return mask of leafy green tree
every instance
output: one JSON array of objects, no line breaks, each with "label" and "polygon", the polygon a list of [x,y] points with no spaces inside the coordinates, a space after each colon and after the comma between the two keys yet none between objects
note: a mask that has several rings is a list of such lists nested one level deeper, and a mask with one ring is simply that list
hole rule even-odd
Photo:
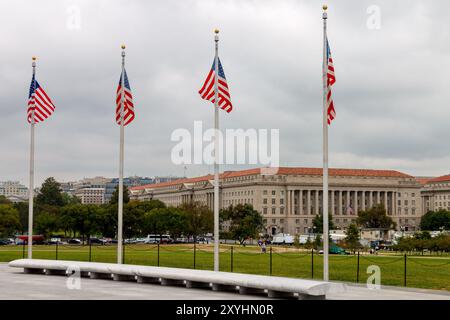
[{"label": "leafy green tree", "polygon": [[39,205],[47,205],[63,207],[65,204],[61,191],[61,185],[52,177],[48,177],[44,182],[41,187],[40,191],[36,198],[36,203]]},{"label": "leafy green tree", "polygon": [[180,235],[185,231],[186,227],[186,214],[181,209],[172,207],[166,208],[155,208],[145,214],[143,220],[143,230],[148,234],[158,234],[161,236],[166,233],[169,233],[172,237],[176,237]]},{"label": "leafy green tree", "polygon": [[11,236],[21,228],[19,218],[19,212],[12,206],[8,204],[0,204],[0,236],[3,237]]},{"label": "leafy green tree", "polygon": [[230,224],[229,232],[230,236],[234,239],[238,240],[242,246],[247,238],[256,238],[260,232],[264,230],[264,226],[262,216],[258,211],[254,209],[252,205],[248,204],[239,204],[235,206],[231,205],[227,208],[221,210],[220,215],[222,222],[226,222]]},{"label": "leafy green tree", "polygon": [[0,195],[0,204],[11,204],[11,201],[4,196],[2,195]]},{"label": "leafy green tree", "polygon": [[[313,227],[316,232],[321,233],[323,232],[323,214],[319,214],[321,215],[316,215],[314,219],[313,220]],[[329,213],[328,220],[329,228],[327,229],[331,230],[335,229],[335,226],[332,217],[331,213]]]},{"label": "leafy green tree", "polygon": [[362,211],[358,212],[357,224],[362,227],[367,228],[393,229],[395,229],[396,225],[392,219],[386,215],[386,210],[382,204],[378,204],[367,210]]},{"label": "leafy green tree", "polygon": [[179,208],[182,212],[185,218],[185,223],[184,234],[189,236],[193,236],[195,241],[199,234],[200,235],[214,231],[213,230],[213,212],[207,207],[209,206],[204,205],[199,202],[190,202],[182,204]]},{"label": "leafy green tree", "polygon": [[[118,197],[119,193],[118,189],[119,189],[118,185],[117,185],[112,195],[110,202],[110,204],[117,204],[118,202]],[[123,185],[123,202],[124,204],[129,202],[130,200],[128,187],[125,185]]]},{"label": "leafy green tree", "polygon": [[444,228],[445,230],[449,230],[450,228],[450,211],[442,210],[438,210],[440,211],[430,211],[423,215],[421,219],[420,226],[421,230],[436,231],[441,229],[439,228]]},{"label": "leafy green tree", "polygon": [[18,202],[13,204],[13,207],[18,211],[19,217],[20,226],[20,230],[18,230],[21,234],[25,234],[28,228],[28,223],[29,209],[28,202]]},{"label": "leafy green tree", "polygon": [[356,225],[356,224],[351,223],[353,224],[350,224],[346,231],[346,234],[345,243],[348,248],[353,250],[357,249],[361,247],[360,241],[359,231]]},{"label": "leafy green tree", "polygon": [[64,205],[81,204],[81,199],[74,195],[73,196],[68,194],[69,193],[63,192],[62,191],[62,196],[64,204]]},{"label": "leafy green tree", "polygon": [[41,234],[45,236],[43,237],[48,237],[54,232],[58,230],[59,226],[59,224],[58,217],[52,214],[45,212],[41,212],[36,216],[34,229],[35,229],[38,234]]}]

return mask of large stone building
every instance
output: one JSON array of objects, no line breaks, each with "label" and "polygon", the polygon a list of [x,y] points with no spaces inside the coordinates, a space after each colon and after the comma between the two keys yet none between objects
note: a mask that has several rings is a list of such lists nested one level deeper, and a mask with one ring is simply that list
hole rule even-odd
[{"label": "large stone building", "polygon": [[0,195],[5,197],[10,200],[14,202],[19,202],[26,201],[28,196],[28,188],[21,184],[17,181],[0,181]]},{"label": "large stone building", "polygon": [[425,213],[429,211],[446,210],[450,210],[450,175],[446,175],[426,180],[422,189],[422,211]]},{"label": "large stone building", "polygon": [[[282,232],[299,234],[311,232],[313,218],[322,211],[322,168],[296,168],[282,167],[267,169],[261,168],[239,171],[227,171],[220,175],[220,207],[249,203],[262,214],[267,232],[271,234]],[[422,212],[420,189],[421,185],[414,177],[397,171],[387,170],[329,169],[329,210],[337,227],[344,228],[356,219],[358,211],[366,209],[376,204],[382,204],[386,209],[387,213],[397,224],[397,228],[403,228],[407,230],[417,230]],[[200,177],[181,179],[166,183],[154,184],[131,188],[131,197],[139,200],[158,199],[170,206],[177,206],[188,201],[200,201],[213,209],[214,198],[212,174]]]}]

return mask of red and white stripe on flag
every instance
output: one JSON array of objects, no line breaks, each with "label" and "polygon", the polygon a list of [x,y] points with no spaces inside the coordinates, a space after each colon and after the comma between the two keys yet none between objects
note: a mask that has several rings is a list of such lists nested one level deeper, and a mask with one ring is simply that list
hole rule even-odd
[{"label": "red and white stripe on flag", "polygon": [[32,121],[32,117],[34,114],[34,123],[42,122],[50,116],[54,112],[55,108],[53,103],[49,97],[33,76],[30,88],[29,95],[27,113],[27,119],[30,124]]},{"label": "red and white stripe on flag", "polygon": [[120,78],[118,87],[116,93],[116,123],[121,125],[121,111],[122,97],[124,97],[123,100],[124,105],[123,112],[124,126],[128,125],[128,124],[134,120],[135,116],[133,100],[130,86],[128,80],[127,75],[125,70],[124,87],[122,89],[122,78]]},{"label": "red and white stripe on flag", "polygon": [[[219,63],[218,90],[218,106],[224,110],[228,113],[232,111],[233,107],[231,101],[229,90],[223,69],[220,60],[218,59]],[[215,80],[215,64],[213,63],[212,67],[202,87],[199,91],[201,98],[215,103],[215,92],[214,88]]]},{"label": "red and white stripe on flag", "polygon": [[336,112],[334,107],[334,103],[332,97],[331,88],[334,84],[336,82],[335,73],[333,62],[331,55],[329,44],[327,39],[327,62],[326,60],[327,65],[326,69],[327,83],[326,90],[327,90],[326,94],[327,100],[327,121],[329,125],[334,120],[336,116]]}]

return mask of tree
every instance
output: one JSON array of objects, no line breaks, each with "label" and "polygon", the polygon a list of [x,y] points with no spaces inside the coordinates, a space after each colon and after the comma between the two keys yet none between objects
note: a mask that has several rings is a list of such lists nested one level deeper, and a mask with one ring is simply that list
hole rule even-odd
[{"label": "tree", "polygon": [[145,214],[143,218],[143,230],[148,234],[157,234],[161,236],[165,233],[169,233],[173,237],[181,235],[186,228],[186,214],[181,209],[172,207],[166,208],[155,208]]},{"label": "tree", "polygon": [[441,229],[442,228],[446,229],[446,230],[450,229],[450,211],[442,210],[438,210],[440,211],[430,211],[423,215],[421,219],[420,226],[421,230],[436,231]]},{"label": "tree", "polygon": [[39,205],[47,205],[56,206],[60,207],[65,205],[65,203],[61,191],[61,185],[52,177],[48,177],[44,182],[41,187],[40,191],[36,198],[36,203]]},{"label": "tree", "polygon": [[[321,233],[323,232],[323,214],[319,214],[321,215],[316,215],[313,221],[313,227],[316,232]],[[327,229],[331,230],[335,229],[331,213],[329,213],[329,217],[328,220],[329,228]]]},{"label": "tree", "polygon": [[11,201],[4,196],[2,195],[0,195],[0,204],[11,204]]},{"label": "tree", "polygon": [[49,236],[54,232],[58,230],[59,224],[58,218],[56,216],[46,212],[41,212],[36,216],[35,223],[35,228],[34,228],[38,234],[43,234],[45,238]]},{"label": "tree", "polygon": [[[118,204],[118,199],[119,191],[118,193],[119,186],[117,185],[112,195],[110,202],[110,204]],[[123,202],[124,204],[129,202],[130,200],[129,195],[129,191],[127,186],[125,184],[123,187]]]},{"label": "tree", "polygon": [[358,213],[357,224],[365,228],[393,229],[395,229],[396,225],[392,219],[386,215],[386,210],[382,204],[378,204],[369,209]]},{"label": "tree", "polygon": [[361,245],[359,241],[360,237],[359,236],[359,231],[356,225],[357,224],[351,223],[353,224],[350,224],[346,232],[346,234],[345,243],[348,248],[354,250],[361,247]]},{"label": "tree", "polygon": [[20,229],[19,213],[15,208],[10,205],[6,204],[0,204],[0,236],[3,237],[11,236]]},{"label": "tree", "polygon": [[198,235],[208,233],[213,231],[213,212],[209,208],[209,207],[199,202],[190,202],[182,204],[179,208],[184,216],[185,224],[184,233],[189,236],[193,236],[195,241]]},{"label": "tree", "polygon": [[221,210],[220,215],[222,222],[228,222],[230,226],[229,231],[230,236],[234,239],[238,240],[242,246],[247,238],[255,238],[264,228],[263,220],[261,215],[258,211],[254,209],[252,205],[248,204],[239,204],[235,206],[231,205],[227,208]]},{"label": "tree", "polygon": [[64,205],[81,204],[81,199],[74,195],[69,195],[68,193],[64,192],[62,192],[62,196],[64,204]]},{"label": "tree", "polygon": [[24,234],[27,230],[28,226],[28,222],[29,210],[28,202],[18,202],[13,204],[13,207],[17,210],[19,215],[20,229],[20,233]]}]

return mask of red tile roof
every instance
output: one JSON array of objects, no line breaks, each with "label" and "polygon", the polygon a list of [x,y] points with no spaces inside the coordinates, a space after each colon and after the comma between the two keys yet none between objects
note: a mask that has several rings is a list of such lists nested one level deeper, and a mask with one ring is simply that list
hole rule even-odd
[{"label": "red tile roof", "polygon": [[438,177],[428,180],[428,183],[443,182],[445,182],[450,181],[450,174],[448,175],[446,175]]},{"label": "red tile roof", "polygon": [[[220,179],[245,176],[263,174],[267,171],[267,174],[272,173],[280,175],[309,175],[322,176],[322,168],[312,168],[290,167],[280,167],[278,168],[258,168],[236,171],[226,171],[220,175]],[[398,171],[390,170],[351,169],[347,169],[329,168],[329,176],[358,176],[381,177],[415,178],[411,176]],[[192,183],[211,180],[215,179],[213,175],[207,175],[203,176],[190,178],[185,178],[163,183],[140,186],[130,188],[130,190],[142,190],[150,188],[157,188],[182,184],[185,183]]]}]

